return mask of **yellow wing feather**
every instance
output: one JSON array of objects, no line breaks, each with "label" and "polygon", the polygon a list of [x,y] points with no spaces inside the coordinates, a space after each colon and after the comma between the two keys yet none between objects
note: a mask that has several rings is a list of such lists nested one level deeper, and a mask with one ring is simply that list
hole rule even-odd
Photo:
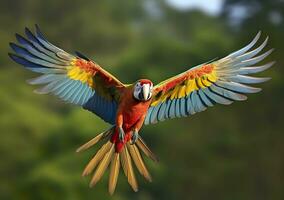
[{"label": "yellow wing feather", "polygon": [[[175,86],[174,84],[172,88],[167,88],[167,80],[163,83],[166,85],[161,91],[161,95],[157,97],[152,100],[151,106],[155,106],[167,100],[168,99],[172,100],[178,98],[182,98],[186,96],[192,92],[196,90],[199,90],[199,87],[203,88],[208,87],[214,83],[211,82],[216,82],[218,78],[217,77],[214,67],[214,64],[210,64],[202,66],[201,67],[190,70],[187,72],[180,75],[176,79],[177,84]],[[171,81],[175,81],[175,79],[171,78],[168,82],[171,83]]]}]

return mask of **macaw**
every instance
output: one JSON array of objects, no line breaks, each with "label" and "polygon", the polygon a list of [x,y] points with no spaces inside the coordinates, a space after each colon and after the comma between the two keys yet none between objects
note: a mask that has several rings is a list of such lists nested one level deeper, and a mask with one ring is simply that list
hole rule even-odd
[{"label": "macaw", "polygon": [[99,134],[77,149],[77,153],[87,149],[101,141],[105,142],[83,170],[83,176],[93,173],[89,186],[94,186],[101,178],[110,164],[110,171],[108,189],[110,194],[114,193],[117,182],[119,171],[121,165],[129,183],[134,191],[139,191],[133,168],[132,161],[136,166],[139,173],[151,182],[152,178],[145,164],[141,151],[148,157],[154,161],[159,161],[155,155],[141,138],[139,131],[143,125],[153,124],[169,119],[191,116],[217,104],[229,105],[234,101],[242,101],[248,99],[245,94],[258,92],[262,89],[246,85],[260,83],[269,80],[269,78],[258,78],[247,75],[264,71],[272,66],[274,61],[260,66],[255,66],[274,50],[269,50],[262,54],[258,55],[268,43],[268,36],[258,48],[252,49],[260,38],[260,31],[250,43],[241,49],[221,59],[205,63],[192,68],[178,75],[172,77],[154,86],[149,79],[141,79],[132,84],[124,84],[96,63],[77,51],[75,55],[70,54],[50,43],[43,35],[36,24],[36,30],[34,35],[27,27],[25,30],[26,38],[16,33],[18,44],[9,43],[14,52],[9,54],[10,58],[30,70],[43,75],[27,81],[33,85],[45,85],[34,91],[39,94],[54,94],[64,101],[81,106],[85,109],[92,112],[111,125],[109,129]]}]

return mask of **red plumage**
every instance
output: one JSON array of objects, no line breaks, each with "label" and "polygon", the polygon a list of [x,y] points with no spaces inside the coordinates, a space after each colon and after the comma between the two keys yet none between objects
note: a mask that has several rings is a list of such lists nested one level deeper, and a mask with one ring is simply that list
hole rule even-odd
[{"label": "red plumage", "polygon": [[[116,144],[116,152],[120,152],[122,149],[125,143],[129,142],[131,138],[133,129],[137,129],[139,131],[142,126],[149,107],[151,102],[149,101],[137,101],[137,100],[133,98],[133,92],[134,88],[132,85],[123,89],[122,88],[120,102],[118,109],[117,114],[116,124],[118,125],[112,137],[111,141]],[[118,130],[118,126],[121,125],[125,133],[125,136],[124,141],[120,141],[118,137],[119,132]],[[145,84],[152,84],[151,80],[143,79],[139,81],[142,85]]]}]

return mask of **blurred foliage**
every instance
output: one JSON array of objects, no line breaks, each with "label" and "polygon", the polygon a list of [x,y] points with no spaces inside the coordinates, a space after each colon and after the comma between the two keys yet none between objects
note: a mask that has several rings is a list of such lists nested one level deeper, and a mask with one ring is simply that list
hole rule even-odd
[{"label": "blurred foliage", "polygon": [[[148,162],[154,181],[149,184],[139,176],[140,192],[133,193],[122,174],[119,179],[118,188],[112,199],[133,199],[142,200],[165,199],[208,199],[277,200],[284,199],[284,160],[283,131],[284,67],[284,46],[283,42],[284,28],[284,4],[282,0],[226,0],[222,12],[219,16],[210,16],[198,10],[177,10],[171,7],[163,0],[143,0],[57,1],[16,0],[12,1],[0,0],[0,108],[1,112],[0,119],[1,142],[0,147],[0,199],[110,199],[107,190],[107,176],[95,188],[89,189],[88,184],[89,179],[80,176],[85,165],[96,149],[83,154],[75,155],[75,149],[81,144],[109,126],[97,117],[79,108],[62,103],[54,97],[36,95],[31,92],[34,87],[26,85],[24,80],[37,76],[9,60],[7,53],[9,49],[8,42],[14,40],[14,32],[22,32],[24,26],[31,27],[37,23],[50,41],[70,52],[78,50],[92,58],[124,82],[132,82],[143,77],[150,78],[156,83],[196,65],[227,54],[243,46],[260,30],[271,38],[269,46],[277,49],[270,58],[277,61],[275,67],[263,74],[273,78],[270,82],[263,84],[264,92],[250,96],[249,100],[243,103],[235,103],[230,106],[216,106],[207,111],[188,118],[171,120],[154,126],[146,126],[141,133],[149,145],[160,158],[159,164]],[[243,15],[233,16],[236,8],[244,10]]]}]

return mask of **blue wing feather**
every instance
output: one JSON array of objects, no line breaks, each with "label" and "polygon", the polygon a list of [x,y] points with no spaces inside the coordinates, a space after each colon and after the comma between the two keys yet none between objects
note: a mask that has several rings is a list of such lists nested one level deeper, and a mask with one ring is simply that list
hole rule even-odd
[{"label": "blue wing feather", "polygon": [[175,111],[176,107],[175,105],[176,103],[176,99],[172,99],[174,100],[169,100],[171,101],[170,106],[169,113],[169,117],[170,119],[175,118],[176,114],[176,109]]},{"label": "blue wing feather", "polygon": [[176,101],[175,108],[176,113],[175,111],[176,114],[176,117],[180,118],[181,117],[180,108],[180,103],[179,99],[174,100]]},{"label": "blue wing feather", "polygon": [[203,89],[200,89],[198,92],[201,98],[206,105],[212,107],[213,105],[213,104],[209,98],[204,94]]},{"label": "blue wing feather", "polygon": [[160,109],[158,113],[158,121],[164,121],[165,119],[165,114],[167,105],[167,101],[165,102],[163,102]]},{"label": "blue wing feather", "polygon": [[180,112],[181,116],[185,117],[189,115],[187,115],[186,106],[186,99],[185,98],[181,98],[180,100],[179,98],[180,104]]}]

